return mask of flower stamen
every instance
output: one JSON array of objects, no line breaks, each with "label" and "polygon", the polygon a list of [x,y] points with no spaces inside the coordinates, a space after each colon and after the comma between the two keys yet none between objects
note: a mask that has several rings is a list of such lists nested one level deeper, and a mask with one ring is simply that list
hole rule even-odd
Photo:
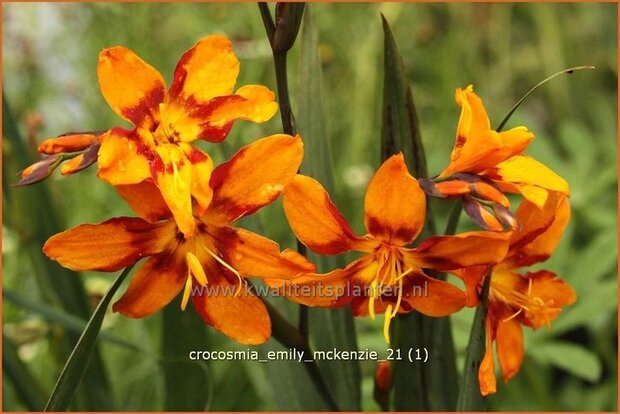
[{"label": "flower stamen", "polygon": [[243,284],[243,279],[240,273],[218,255],[210,250],[206,246],[202,246],[206,252],[223,266],[231,272],[237,277],[238,281],[238,287],[236,291],[234,296],[238,296],[242,288]]},{"label": "flower stamen", "polygon": [[181,310],[184,311],[188,303],[192,288],[192,279],[191,275],[187,275],[186,281],[183,294],[181,306]]}]

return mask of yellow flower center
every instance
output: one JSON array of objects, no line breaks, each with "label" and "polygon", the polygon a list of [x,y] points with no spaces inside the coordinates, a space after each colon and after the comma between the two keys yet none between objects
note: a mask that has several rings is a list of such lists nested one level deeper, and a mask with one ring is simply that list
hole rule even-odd
[{"label": "yellow flower center", "polygon": [[[414,269],[411,268],[404,270],[404,261],[398,247],[384,244],[375,252],[376,258],[379,264],[376,275],[370,285],[370,296],[368,307],[371,318],[375,319],[375,302],[378,298],[380,301],[383,294],[386,290],[397,289],[397,299],[394,305],[389,303],[385,311],[384,327],[383,331],[386,342],[390,342],[389,328],[391,321],[397,314],[401,304],[403,292],[403,279]],[[389,293],[393,294],[393,290]]]},{"label": "yellow flower center", "polygon": [[546,301],[539,297],[532,295],[532,278],[528,279],[528,286],[526,291],[524,292],[512,283],[514,276],[502,273],[497,271],[493,273],[489,295],[489,299],[501,302],[516,310],[512,315],[504,319],[504,322],[512,319],[524,312],[528,315],[541,315],[545,321],[548,328],[550,327],[551,318],[549,316],[549,311],[553,310],[554,301],[551,299]]},{"label": "yellow flower center", "polygon": [[179,133],[175,130],[174,126],[174,112],[170,111],[169,106],[164,103],[159,103],[159,111],[160,121],[153,133],[154,141],[159,144],[164,143],[176,143],[180,140]]},{"label": "yellow flower center", "polygon": [[203,263],[205,258],[203,253],[206,253],[209,257],[214,259],[237,277],[238,285],[235,296],[239,294],[243,286],[243,279],[239,271],[226,262],[212,245],[208,237],[208,234],[204,223],[198,223],[198,235],[186,241],[187,251],[185,257],[187,268],[187,275],[181,305],[181,309],[184,311],[191,295],[194,281],[203,286],[208,285],[208,279],[199,257],[203,257]]}]

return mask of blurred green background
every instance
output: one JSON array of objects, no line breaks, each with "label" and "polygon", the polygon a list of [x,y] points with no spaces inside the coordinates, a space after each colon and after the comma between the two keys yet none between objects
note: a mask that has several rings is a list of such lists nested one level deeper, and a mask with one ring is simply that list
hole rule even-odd
[{"label": "blurred green background", "polygon": [[[597,69],[555,79],[532,95],[511,120],[508,126],[527,125],[537,136],[527,151],[566,178],[572,187],[573,218],[554,256],[540,267],[555,271],[576,289],[579,300],[552,324],[552,330],[526,331],[526,358],[521,371],[508,385],[498,380],[499,392],[488,399],[489,410],[617,410],[617,5],[609,3],[563,4],[310,4],[318,32],[323,80],[323,107],[335,176],[334,200],[356,230],[362,234],[363,197],[367,182],[378,165],[381,122],[383,37],[379,12],[388,18],[403,57],[418,111],[431,174],[437,174],[448,162],[459,112],[453,98],[455,88],[473,83],[486,105],[493,124],[497,125],[516,100],[538,81],[568,66],[594,65]],[[94,168],[64,179],[57,174],[42,184],[27,188],[8,188],[16,173],[34,158],[38,141],[67,131],[100,130],[124,123],[108,107],[97,89],[96,64],[99,50],[115,45],[126,45],[159,70],[169,82],[178,58],[202,36],[221,32],[232,39],[242,66],[238,84],[262,83],[276,90],[270,49],[256,4],[92,4],[3,3],[2,88],[23,142],[3,141],[3,410],[42,409],[85,319],[112,282],[112,274],[66,275],[62,286],[57,285],[60,269],[41,254],[41,243],[54,232],[83,222],[97,222],[119,215],[132,215],[113,189],[96,179]],[[131,320],[110,312],[104,322],[97,376],[83,385],[74,408],[158,411],[170,406],[170,394],[196,388],[210,410],[264,410],[295,409],[286,381],[282,373],[258,363],[234,361],[194,364],[187,375],[157,358],[161,344],[166,342],[161,313],[143,320]],[[221,162],[241,145],[282,130],[278,115],[264,125],[238,122],[224,145],[204,145]],[[285,247],[295,246],[278,201],[258,214],[265,233]],[[358,347],[385,351],[380,320],[357,319]],[[206,326],[196,343],[185,344],[193,349],[245,349]],[[466,309],[452,318],[460,368],[473,312]],[[378,410],[372,396],[375,363],[362,362],[361,409]],[[298,101],[299,44],[289,54],[289,72],[293,105]],[[179,328],[197,326],[193,309],[179,315]],[[432,203],[440,226],[450,207],[445,203]],[[175,384],[164,384],[163,372],[179,375]],[[107,394],[97,396],[96,381],[103,381]],[[472,227],[467,218],[461,220],[460,230]],[[190,364],[181,354],[177,365]],[[84,281],[85,293],[75,281]]]}]

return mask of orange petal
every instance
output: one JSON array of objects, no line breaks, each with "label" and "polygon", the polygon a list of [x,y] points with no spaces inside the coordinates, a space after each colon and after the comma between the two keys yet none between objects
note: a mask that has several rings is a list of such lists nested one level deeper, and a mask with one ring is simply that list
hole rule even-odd
[{"label": "orange petal", "polygon": [[171,214],[170,210],[163,199],[159,190],[155,184],[149,180],[137,184],[127,185],[119,185],[115,187],[120,196],[125,200],[134,212],[142,218],[150,222],[156,222],[165,219],[170,218]]},{"label": "orange petal", "polygon": [[275,97],[274,93],[266,87],[257,85],[247,85],[239,89],[235,94],[225,99],[221,99],[219,103],[213,105],[209,105],[209,109],[202,118],[198,117],[202,127],[202,130],[197,137],[213,142],[220,142],[226,135],[221,132],[228,131],[235,120],[246,120],[259,123],[265,122],[272,118],[278,110],[278,104],[274,101]]},{"label": "orange petal", "polygon": [[97,71],[101,91],[105,99],[113,110],[120,116],[138,126],[149,129],[158,119],[159,104],[163,102],[166,94],[166,86],[164,80],[158,71],[141,59],[129,49],[117,46],[102,51],[99,55]]},{"label": "orange petal", "polygon": [[485,396],[496,392],[496,383],[495,370],[492,347],[493,341],[493,334],[489,315],[487,315],[486,322],[486,342],[485,353],[480,365],[478,376],[481,394]]},{"label": "orange petal", "polygon": [[131,132],[118,128],[114,128],[101,137],[101,145],[98,155],[98,177],[114,185],[126,185],[139,183],[152,176],[149,161],[145,154],[152,153],[139,138]]},{"label": "orange petal", "polygon": [[570,207],[567,197],[551,194],[542,211],[527,201],[522,203],[517,212],[517,217],[523,228],[518,232],[513,234],[510,247],[512,260],[516,267],[521,267],[544,261],[551,255],[559,243],[570,218]]},{"label": "orange petal", "polygon": [[[457,136],[469,137],[471,135],[485,132],[490,130],[490,121],[487,114],[481,99],[473,90],[473,85],[469,85],[466,89],[458,88],[455,93],[455,101],[461,108],[461,112],[457,127]],[[461,143],[457,142],[452,151],[456,151],[456,155],[453,153],[452,157],[454,158],[459,155],[459,151],[461,151],[466,142]]]},{"label": "orange petal", "polygon": [[365,225],[368,232],[372,235],[394,244],[403,245],[411,242],[420,232],[424,224],[426,212],[426,198],[416,179],[410,175],[405,164],[403,155],[400,153],[387,159],[374,175],[367,189],[365,200]]},{"label": "orange petal", "polygon": [[185,152],[187,159],[191,165],[191,181],[190,188],[191,194],[198,204],[198,216],[202,216],[210,204],[213,196],[213,191],[210,185],[210,180],[213,169],[213,163],[211,157],[205,152],[199,149],[186,144],[180,144]]},{"label": "orange petal", "polygon": [[186,102],[184,107],[176,106],[184,112],[184,116],[179,116],[174,128],[178,131],[180,140],[188,142],[197,139],[203,139],[210,142],[220,142],[225,139],[236,120],[247,120],[260,123],[270,120],[277,111],[278,106],[274,99],[274,93],[265,87],[257,85],[249,85],[241,88],[233,95],[222,96],[214,98],[204,105],[198,105],[191,101]]},{"label": "orange petal", "polygon": [[523,334],[521,326],[519,322],[516,318],[510,318],[510,311],[497,314],[498,320],[496,334],[496,347],[499,363],[502,370],[504,382],[506,382],[514,376],[520,369],[523,359],[524,353],[523,338]]},{"label": "orange petal", "polygon": [[480,305],[479,289],[478,289],[487,273],[488,266],[473,266],[457,270],[450,272],[462,279],[466,288],[467,298],[466,307],[474,307]]},{"label": "orange petal", "polygon": [[367,280],[372,280],[377,272],[377,265],[371,256],[365,256],[352,262],[343,269],[337,269],[325,274],[311,274],[303,275],[290,281],[286,281],[285,290],[287,298],[295,302],[309,306],[330,307],[341,307],[356,299],[364,299],[366,292],[364,288]]},{"label": "orange petal", "polygon": [[174,239],[174,223],[151,224],[141,219],[121,217],[108,220],[99,224],[84,224],[55,235],[48,239],[43,248],[44,253],[52,259],[57,261],[63,266],[73,270],[79,270],[116,271],[133,264],[143,257],[159,253]]},{"label": "orange petal", "polygon": [[410,304],[411,307],[426,315],[436,317],[441,317],[446,316],[458,311],[464,307],[466,302],[466,294],[451,284],[428,276],[421,272],[408,276],[404,292],[403,300]]},{"label": "orange petal", "polygon": [[288,221],[298,239],[315,252],[322,254],[339,254],[357,248],[362,248],[363,239],[356,236],[346,220],[331,201],[327,193],[318,181],[304,175],[296,175],[284,192],[283,203],[285,213]]},{"label": "orange petal", "polygon": [[239,62],[233,51],[231,42],[222,35],[210,35],[200,40],[182,56],[176,67],[172,84],[170,90],[171,101],[185,101],[190,100],[195,104],[204,104],[215,97],[228,95],[232,93],[239,71]]},{"label": "orange petal", "polygon": [[[568,196],[570,193],[569,185],[565,180],[543,164],[528,156],[520,155],[511,158],[484,172],[484,175],[496,181],[502,181],[515,184],[518,186],[533,186],[552,191],[556,191]],[[527,198],[542,208],[545,200],[541,200],[540,195],[536,192]],[[525,198],[528,194],[526,189],[526,192],[521,191]]]},{"label": "orange petal", "polygon": [[84,133],[78,133],[76,134],[70,134],[46,140],[38,146],[38,151],[41,153],[48,154],[67,153],[81,151],[87,148],[96,142],[98,138],[98,136],[94,134]]},{"label": "orange petal", "polygon": [[205,286],[201,293],[192,295],[192,301],[197,312],[205,322],[224,334],[242,344],[254,345],[261,344],[267,341],[271,334],[271,322],[264,303],[257,297],[251,294],[245,289],[241,289],[239,295],[234,295],[237,287],[221,275],[224,269],[219,269],[217,264],[210,262],[207,271],[209,284]]},{"label": "orange petal", "polygon": [[544,325],[547,325],[559,315],[562,307],[574,303],[576,299],[576,295],[572,287],[558,277],[552,272],[542,270],[542,271],[527,273],[524,278],[532,283],[529,289],[529,293],[531,297],[540,299],[546,306],[525,313],[527,324],[536,329]]},{"label": "orange petal", "polygon": [[113,306],[113,310],[131,318],[140,318],[148,316],[160,310],[174,299],[182,289],[187,277],[187,267],[184,254],[178,249],[163,252],[151,258],[140,267],[133,277],[125,293]]},{"label": "orange petal", "polygon": [[316,267],[303,256],[294,251],[286,250],[281,253],[278,244],[271,240],[246,230],[227,227],[209,231],[214,238],[216,250],[222,254],[225,261],[233,267],[245,275],[269,278],[290,278],[300,273],[314,271]]},{"label": "orange petal", "polygon": [[[164,200],[172,213],[180,231],[188,238],[193,235],[195,228],[195,220],[192,213],[192,200],[191,196],[193,168],[192,163],[187,157],[183,149],[179,146],[175,144],[161,144],[156,147],[157,154],[161,160],[162,167],[157,169],[156,179],[156,183]],[[207,158],[207,162],[210,163],[210,159]]]},{"label": "orange petal", "polygon": [[213,172],[210,185],[214,190],[213,200],[206,214],[206,220],[222,223],[228,223],[251,213],[275,200],[295,175],[301,163],[303,155],[303,144],[300,136],[293,137],[282,134],[277,134],[259,140],[242,148],[227,162],[217,167]]},{"label": "orange petal", "polygon": [[486,265],[498,263],[505,257],[508,247],[508,234],[504,233],[480,232],[467,232],[452,236],[436,236],[425,239],[416,249],[401,249],[408,264],[414,268],[429,268],[437,270],[452,270],[472,266]]},{"label": "orange petal", "polygon": [[457,103],[462,109],[457,128],[457,136],[451,156],[451,164],[440,174],[440,178],[459,172],[465,172],[476,173],[492,167],[501,162],[523,151],[535,136],[525,128],[521,127],[498,133],[490,129],[490,122],[482,101],[473,91],[473,86],[469,85],[465,90],[458,88],[455,97]]}]

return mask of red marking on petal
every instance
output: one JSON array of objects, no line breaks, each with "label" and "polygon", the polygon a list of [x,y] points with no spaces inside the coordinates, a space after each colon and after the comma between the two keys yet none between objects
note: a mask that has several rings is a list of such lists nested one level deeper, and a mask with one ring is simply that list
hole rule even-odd
[{"label": "red marking on petal", "polygon": [[[157,88],[150,90],[141,100],[139,104],[131,108],[127,108],[122,111],[123,118],[134,120],[141,119],[142,121],[140,126],[147,127],[151,127],[159,118],[159,104],[164,101],[165,94],[165,90]],[[143,124],[146,119],[150,120],[153,124]]]}]

